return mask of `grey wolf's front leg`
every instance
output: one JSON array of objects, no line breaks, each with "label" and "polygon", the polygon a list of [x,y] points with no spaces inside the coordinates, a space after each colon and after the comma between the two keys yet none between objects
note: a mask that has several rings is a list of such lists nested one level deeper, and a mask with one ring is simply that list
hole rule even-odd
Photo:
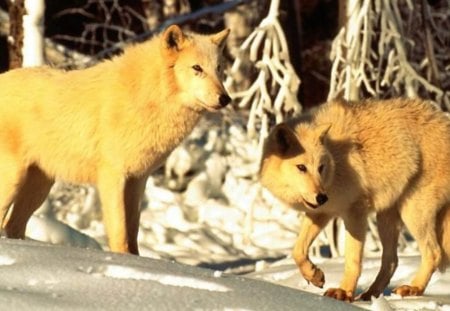
[{"label": "grey wolf's front leg", "polygon": [[389,283],[391,278],[395,271],[398,263],[397,250],[398,239],[402,225],[401,219],[397,209],[392,207],[391,209],[383,211],[377,214],[377,225],[380,239],[382,246],[382,262],[381,267],[375,280],[371,285],[359,298],[363,300],[370,300],[372,296],[377,297],[380,295]]},{"label": "grey wolf's front leg", "polygon": [[339,300],[348,301],[350,302],[354,300],[354,292],[361,272],[363,249],[366,234],[367,222],[367,215],[366,213],[355,208],[349,211],[349,213],[343,218],[346,229],[345,250],[345,262],[344,275],[339,288],[331,288],[326,291],[324,295]]},{"label": "grey wolf's front leg", "polygon": [[306,213],[301,226],[301,229],[293,250],[293,257],[301,273],[306,280],[316,286],[322,288],[325,282],[324,273],[310,261],[308,256],[309,248],[311,244],[317,236],[327,224],[331,218],[331,216],[323,214],[310,214]]}]

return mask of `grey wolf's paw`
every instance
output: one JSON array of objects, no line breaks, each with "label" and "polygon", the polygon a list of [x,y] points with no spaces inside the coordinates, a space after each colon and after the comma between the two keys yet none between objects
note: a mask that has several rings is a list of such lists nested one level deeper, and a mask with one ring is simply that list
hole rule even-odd
[{"label": "grey wolf's paw", "polygon": [[323,286],[325,282],[325,277],[323,271],[315,266],[312,267],[314,268],[310,271],[313,273],[309,273],[307,274],[303,273],[304,278],[309,282],[316,286],[316,287],[323,288]]},{"label": "grey wolf's paw", "polygon": [[378,296],[379,298],[380,293],[378,292],[368,290],[368,291],[365,292],[361,294],[356,298],[357,300],[370,301],[372,296],[377,298]]},{"label": "grey wolf's paw", "polygon": [[353,292],[349,291],[346,291],[340,288],[329,288],[324,294],[324,296],[336,299],[341,301],[352,302],[354,301]]},{"label": "grey wolf's paw", "polygon": [[423,294],[424,290],[416,286],[404,285],[398,287],[393,290],[394,293],[403,297],[408,296],[419,296]]}]

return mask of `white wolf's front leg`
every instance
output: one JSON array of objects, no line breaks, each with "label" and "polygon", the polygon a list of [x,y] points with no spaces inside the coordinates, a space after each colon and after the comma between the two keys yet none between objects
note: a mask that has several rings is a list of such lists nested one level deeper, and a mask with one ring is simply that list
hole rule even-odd
[{"label": "white wolf's front leg", "polygon": [[349,210],[348,214],[343,218],[346,229],[345,248],[345,262],[344,275],[339,288],[329,288],[323,295],[336,299],[350,302],[354,300],[354,296],[355,290],[361,271],[363,252],[367,226],[367,215],[368,214],[356,208]]},{"label": "white wolf's front leg", "polygon": [[318,287],[322,288],[325,282],[324,273],[311,262],[308,256],[309,248],[311,244],[317,236],[327,224],[331,218],[331,215],[321,214],[310,214],[306,213],[301,226],[301,229],[293,250],[293,257],[303,276],[307,281]]},{"label": "white wolf's front leg", "polygon": [[130,253],[128,234],[126,226],[126,217],[124,192],[125,188],[125,177],[119,172],[108,166],[108,167],[101,167],[98,175],[97,186],[101,202],[104,223],[108,239],[108,243],[111,251],[122,253]]},{"label": "white wolf's front leg", "polygon": [[129,251],[134,254],[139,254],[137,241],[138,237],[140,214],[140,208],[141,202],[145,189],[147,179],[147,175],[142,177],[131,177],[126,180],[125,189],[125,203],[126,223],[128,243]]}]

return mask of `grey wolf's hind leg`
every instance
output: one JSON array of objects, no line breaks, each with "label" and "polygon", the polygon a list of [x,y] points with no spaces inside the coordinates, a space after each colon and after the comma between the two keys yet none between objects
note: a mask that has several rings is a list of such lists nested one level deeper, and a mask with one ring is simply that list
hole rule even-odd
[{"label": "grey wolf's hind leg", "polygon": [[432,189],[421,189],[421,191],[409,198],[408,202],[402,206],[400,214],[404,223],[417,242],[421,255],[421,264],[415,276],[410,285],[404,285],[394,289],[394,292],[402,296],[415,296],[422,295],[434,271],[440,266],[442,258],[442,250],[437,237],[437,229],[436,218],[441,204],[434,194],[437,193]]}]

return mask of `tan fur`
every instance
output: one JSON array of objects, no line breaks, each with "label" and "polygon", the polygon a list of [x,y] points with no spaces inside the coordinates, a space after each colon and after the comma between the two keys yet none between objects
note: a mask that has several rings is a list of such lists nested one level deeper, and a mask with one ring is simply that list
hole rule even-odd
[{"label": "tan fur", "polygon": [[278,197],[307,214],[292,254],[303,276],[315,285],[322,287],[325,281],[323,272],[308,259],[308,250],[312,242],[333,216],[342,218],[346,227],[345,258],[344,276],[338,289],[327,289],[325,295],[343,300],[353,300],[355,290],[361,271],[361,262],[369,212],[376,212],[381,242],[383,246],[382,265],[376,279],[367,291],[361,295],[362,299],[378,296],[388,284],[397,266],[397,241],[403,222],[417,241],[422,257],[422,262],[414,279],[410,284],[398,287],[393,291],[403,296],[422,294],[435,270],[448,264],[450,256],[450,119],[432,104],[419,100],[396,99],[384,101],[366,101],[358,103],[332,102],[323,105],[312,118],[291,120],[275,127],[266,141],[261,169],[261,182]]},{"label": "tan fur", "polygon": [[130,47],[120,56],[87,69],[66,72],[47,67],[18,69],[0,75],[0,220],[4,219],[9,206],[14,203],[11,215],[4,228],[8,237],[23,239],[27,220],[45,198],[55,178],[80,183],[96,184],[100,194],[109,243],[111,251],[138,253],[137,240],[140,202],[148,175],[164,161],[166,157],[191,131],[205,111],[216,111],[231,101],[221,83],[223,77],[222,52],[228,29],[211,36],[183,33],[178,26],[172,25],[162,34],[144,43]]}]

